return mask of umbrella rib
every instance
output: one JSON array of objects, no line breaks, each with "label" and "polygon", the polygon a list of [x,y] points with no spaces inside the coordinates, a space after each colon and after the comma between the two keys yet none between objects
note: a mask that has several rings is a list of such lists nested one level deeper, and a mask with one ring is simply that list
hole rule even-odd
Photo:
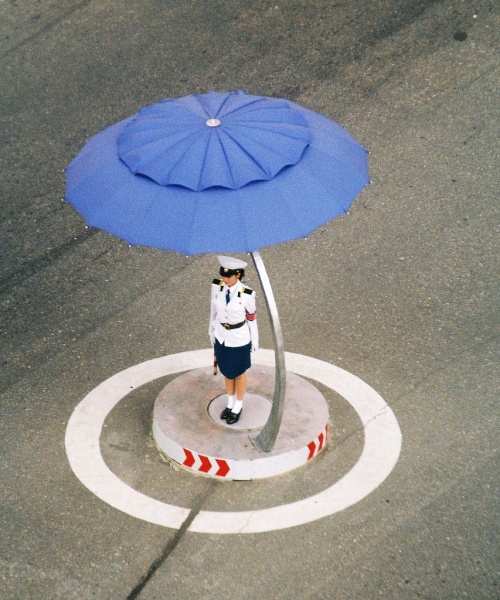
[{"label": "umbrella rib", "polygon": [[[184,137],[180,140],[168,148],[159,153],[160,154],[170,153],[172,150],[180,145],[185,143],[186,139],[196,136],[201,128],[198,128],[197,130]],[[190,150],[190,146],[188,145],[182,154],[181,154],[176,162],[170,165],[169,174],[173,169],[173,168],[179,164],[184,157],[186,153]],[[155,159],[150,157],[149,159],[143,161],[138,165],[141,167]],[[151,143],[142,145],[146,147],[151,145]],[[155,140],[154,144],[155,143],[159,140]]]},{"label": "umbrella rib", "polygon": [[[215,131],[220,147],[225,159],[234,189],[237,185],[232,172],[231,168],[231,164],[229,160],[223,144],[221,139],[219,131]],[[203,174],[203,170],[200,170],[197,189],[201,189],[200,184]],[[206,163],[205,159],[208,153],[208,143],[205,148],[204,157],[204,161],[200,164],[205,165]]]},{"label": "umbrella rib", "polygon": [[278,190],[279,197],[282,199],[283,204],[286,204],[289,209],[287,214],[292,214],[296,227],[296,231],[300,231],[300,237],[305,238],[308,234],[302,227],[301,220],[297,217],[295,209],[290,203],[287,196],[280,190]]},{"label": "umbrella rib", "polygon": [[[250,249],[249,242],[246,231],[246,227],[241,227],[240,230],[241,237],[243,237],[245,246],[243,247],[247,248],[247,251],[251,252],[252,250]],[[240,200],[238,203],[238,211],[240,214],[240,223],[244,222],[244,219],[245,213],[242,207],[241,202]]]},{"label": "umbrella rib", "polygon": [[195,229],[194,225],[196,220],[196,215],[199,209],[200,204],[203,200],[201,198],[200,194],[196,192],[192,192],[197,195],[195,197],[195,207],[192,213],[191,221],[189,231],[188,237],[188,241],[186,245],[186,255],[192,255],[198,253],[193,250],[193,240],[192,233]]},{"label": "umbrella rib", "polygon": [[[327,152],[313,140],[311,140],[309,145],[316,151],[326,155],[332,157],[339,162],[358,172],[363,172],[367,169],[367,165],[357,165],[350,161],[348,156],[345,156],[345,152],[340,153],[331,151]],[[365,157],[369,153],[368,150],[345,132],[346,136],[349,136],[343,138],[343,143],[347,144],[355,150],[353,151],[360,152],[362,149],[365,153]]]},{"label": "umbrella rib", "polygon": [[[262,103],[262,99],[256,99],[243,105],[239,105],[235,107],[234,108],[223,115],[225,117],[233,114],[244,109],[245,111],[251,106],[257,103]],[[216,114],[220,115],[220,111],[229,99],[229,95],[223,103],[219,109],[218,113]]]},{"label": "umbrella rib", "polygon": [[[302,220],[295,207],[289,200],[287,195],[280,188],[276,189],[276,194],[280,199],[283,205],[288,206],[287,214],[292,215],[296,227],[296,231],[301,233],[295,237],[307,238],[314,230],[323,225],[331,219],[327,218],[319,223],[312,226],[304,227]],[[320,185],[324,191],[322,197],[326,199],[332,196],[326,187],[314,177],[314,175],[308,172],[308,177],[315,180],[316,186]],[[341,211],[345,214],[347,213],[352,202],[352,200],[346,203],[342,202],[340,205]],[[292,237],[289,239],[296,239]],[[271,180],[272,183],[275,180]]]},{"label": "umbrella rib", "polygon": [[191,232],[193,231],[194,227],[195,215],[198,209],[199,201],[197,197],[195,204],[195,210],[193,210],[193,214],[191,218],[191,222],[189,230],[189,234],[187,236],[186,255],[190,255],[194,254],[193,249],[192,251],[193,242],[191,236]]},{"label": "umbrella rib", "polygon": [[147,205],[142,212],[141,218],[136,220],[137,221],[134,228],[133,235],[135,237],[137,237],[137,233],[140,229],[145,220],[145,219],[147,215],[151,210],[154,203],[158,201],[157,197],[156,197],[149,199],[149,200]]},{"label": "umbrella rib", "polygon": [[[222,109],[228,101],[231,95],[232,94],[228,94],[216,111],[215,114],[211,113],[207,107],[200,101],[200,97],[199,96],[195,96],[198,103],[201,108],[204,112],[207,117],[211,118],[220,116],[220,113]],[[231,113],[226,113],[229,114]]]},{"label": "umbrella rib", "polygon": [[[209,144],[207,143],[204,150],[203,160],[201,162],[202,167],[203,168],[199,169],[197,184],[196,190],[200,190],[200,186],[204,171],[204,166],[206,163],[206,159],[208,152],[208,148]],[[227,162],[227,157],[226,160]]]},{"label": "umbrella rib", "polygon": [[[292,111],[297,110],[290,102],[284,99],[278,98],[270,98],[264,97],[262,98],[257,98],[243,105],[236,106],[235,108],[225,114],[224,116],[230,115],[242,110],[251,112],[252,111],[257,110],[261,107],[254,105],[260,105],[264,103],[266,110],[274,110],[286,108]],[[273,104],[269,103],[269,100],[274,100]],[[230,99],[228,97],[226,100]]]},{"label": "umbrella rib", "polygon": [[[238,121],[237,125],[246,127],[244,128],[253,129],[259,131],[269,132],[268,125],[286,125],[288,128],[301,131],[307,131],[309,134],[309,127],[294,123],[280,123],[279,121],[267,122],[265,124],[261,124],[251,121]],[[279,134],[281,137],[285,137],[299,141],[304,141],[294,136],[291,132],[285,131],[280,131]]]},{"label": "umbrella rib", "polygon": [[[224,99],[222,103],[219,107],[217,111],[216,116],[220,116],[221,112],[221,111],[228,101],[229,101],[230,95],[227,95],[225,99]],[[229,114],[231,113],[226,113]]]},{"label": "umbrella rib", "polygon": [[[266,170],[254,155],[251,154],[245,147],[241,145],[237,139],[226,130],[225,132],[227,136],[231,138],[236,145],[255,163],[266,177],[272,177],[272,173]],[[278,153],[274,149],[260,142],[261,146],[270,152],[273,152],[276,156]]]},{"label": "umbrella rib", "polygon": [[[340,156],[335,155],[335,160],[349,168],[352,171],[354,171],[360,174],[364,174],[367,169],[367,167],[363,165],[357,165],[350,162],[344,158]],[[328,156],[333,156],[327,153],[323,150],[315,146],[312,146],[315,151]],[[357,146],[364,150],[365,154],[368,154],[368,150],[361,146]],[[366,175],[366,182],[368,183],[370,180],[368,175]]]},{"label": "umbrella rib", "polygon": [[226,152],[224,145],[221,140],[219,132],[217,130],[218,141],[219,139],[221,149],[226,161],[231,178],[234,187],[238,186],[237,185],[232,172],[231,167],[231,163]]}]

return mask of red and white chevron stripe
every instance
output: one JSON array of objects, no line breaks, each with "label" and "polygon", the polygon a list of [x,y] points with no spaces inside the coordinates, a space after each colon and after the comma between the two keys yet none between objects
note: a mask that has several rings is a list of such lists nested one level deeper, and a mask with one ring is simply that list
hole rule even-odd
[{"label": "red and white chevron stripe", "polygon": [[195,472],[201,473],[216,477],[226,477],[230,471],[230,467],[227,461],[223,459],[215,458],[199,454],[189,449],[183,448],[185,459],[182,465]]},{"label": "red and white chevron stripe", "polygon": [[310,442],[307,446],[309,453],[307,460],[310,460],[319,454],[324,447],[326,443],[328,434],[328,423],[323,430],[316,439]]}]

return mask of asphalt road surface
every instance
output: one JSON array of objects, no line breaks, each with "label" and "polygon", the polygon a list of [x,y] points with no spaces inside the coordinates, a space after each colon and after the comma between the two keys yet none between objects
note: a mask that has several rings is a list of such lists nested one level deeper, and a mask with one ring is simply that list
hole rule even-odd
[{"label": "asphalt road surface", "polygon": [[[6,0],[1,3],[1,106],[0,341],[2,429],[1,597],[7,599],[331,599],[498,599],[498,551],[497,368],[498,346],[497,240],[498,6],[493,0],[214,1]],[[298,526],[284,526],[261,533],[199,533],[189,528],[200,512],[256,511],[291,504],[320,493],[351,471],[363,450],[364,429],[354,409],[337,393],[321,387],[330,408],[331,433],[328,447],[316,460],[290,473],[262,481],[222,482],[175,469],[160,459],[151,436],[153,401],[169,377],[155,380],[128,394],[108,415],[100,439],[100,451],[111,471],[131,488],[167,504],[186,509],[187,516],[177,528],[159,526],[116,509],[86,488],[71,470],[65,450],[65,430],[76,405],[101,382],[127,368],[153,358],[208,347],[207,329],[209,286],[218,269],[215,255],[191,257],[128,245],[106,233],[89,229],[64,197],[64,169],[91,135],[161,99],[212,90],[282,96],[335,119],[370,150],[371,181],[347,214],[316,230],[309,238],[261,249],[279,307],[287,350],[339,366],[370,384],[392,408],[403,436],[402,452],[391,475],[369,495],[346,509]],[[263,348],[273,347],[263,305],[259,316]],[[264,300],[254,270],[249,268],[248,281]]]}]

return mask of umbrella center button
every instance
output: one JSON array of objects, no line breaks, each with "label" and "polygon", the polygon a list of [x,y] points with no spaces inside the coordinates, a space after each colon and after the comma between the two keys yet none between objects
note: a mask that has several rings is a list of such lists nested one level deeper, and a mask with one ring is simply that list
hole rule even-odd
[{"label": "umbrella center button", "polygon": [[216,127],[220,125],[221,123],[222,122],[218,119],[214,118],[210,119],[209,118],[206,122],[206,125],[210,127]]}]

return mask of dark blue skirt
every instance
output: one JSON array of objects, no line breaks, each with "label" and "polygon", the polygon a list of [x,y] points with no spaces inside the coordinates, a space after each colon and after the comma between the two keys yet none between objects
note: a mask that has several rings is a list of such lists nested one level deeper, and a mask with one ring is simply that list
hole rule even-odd
[{"label": "dark blue skirt", "polygon": [[227,347],[216,339],[215,342],[215,353],[220,371],[225,378],[230,379],[234,379],[251,367],[251,361],[250,357],[251,351],[251,343],[244,346],[234,347]]}]

